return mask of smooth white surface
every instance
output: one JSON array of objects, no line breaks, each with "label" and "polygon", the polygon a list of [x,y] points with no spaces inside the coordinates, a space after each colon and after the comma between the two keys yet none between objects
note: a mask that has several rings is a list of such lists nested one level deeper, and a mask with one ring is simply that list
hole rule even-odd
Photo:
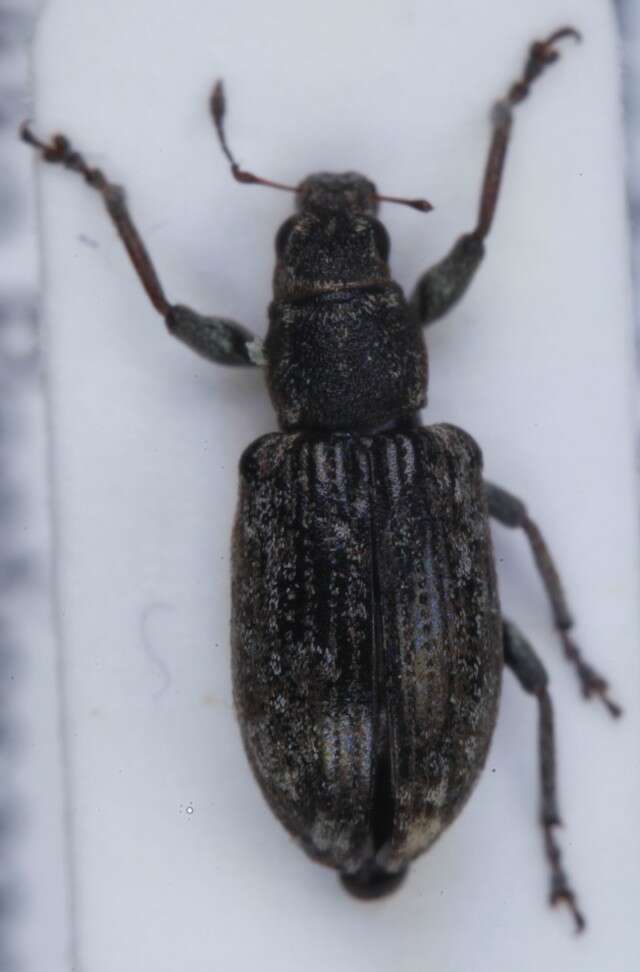
[{"label": "smooth white surface", "polygon": [[366,906],[346,898],[332,873],[310,863],[272,818],[250,776],[234,720],[229,680],[229,543],[239,454],[274,422],[260,372],[215,369],[169,339],[132,273],[98,199],[71,174],[43,168],[43,243],[61,652],[65,675],[75,914],[75,950],[82,972],[278,969],[501,969],[626,970],[638,966],[635,905],[639,888],[638,656],[636,498],[632,459],[630,315],[615,46],[612,20],[602,0],[539,0],[533,12],[511,3],[321,3],[139,3],[51,2],[36,42],[37,129],[65,131],[91,160],[128,187],[132,209],[171,299],[236,318],[263,334],[275,230],[291,209],[288,195],[232,183],[207,117],[207,94],[215,76],[227,80],[230,143],[246,168],[293,183],[312,170],[357,168],[374,178],[382,192],[428,197],[438,208],[427,217],[389,205],[381,213],[391,233],[395,276],[407,287],[473,222],[488,139],[487,108],[520,71],[527,43],[570,21],[584,31],[584,45],[570,44],[518,113],[504,191],[485,266],[463,304],[428,334],[432,377],[428,421],[445,419],[467,427],[483,445],[487,475],[525,497],[557,554],[588,656],[607,671],[628,711],[623,724],[611,724],[597,704],[583,705],[549,624],[548,610],[523,538],[496,531],[504,601],[548,663],[556,702],[565,858],[590,921],[589,935],[575,941],[568,916],[546,909],[547,875],[538,828],[534,705],[507,676],[498,729],[485,776],[460,821],[414,869],[403,891],[386,901]]}]

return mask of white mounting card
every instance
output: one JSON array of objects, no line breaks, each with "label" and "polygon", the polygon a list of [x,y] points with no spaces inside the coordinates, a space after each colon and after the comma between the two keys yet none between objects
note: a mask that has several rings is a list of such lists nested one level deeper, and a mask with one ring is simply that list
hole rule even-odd
[{"label": "white mounting card", "polygon": [[256,2],[52,0],[44,11],[34,46],[37,132],[64,131],[91,162],[127,188],[131,209],[170,299],[265,330],[275,230],[291,210],[291,196],[233,182],[212,130],[206,102],[214,78],[226,79],[229,141],[245,168],[290,184],[312,171],[357,169],[372,177],[382,193],[427,197],[436,208],[427,216],[390,204],[380,211],[392,237],[392,270],[406,289],[473,224],[488,143],[490,106],[519,75],[528,43],[570,22],[583,32],[584,43],[563,42],[561,56],[517,111],[504,186],[484,266],[461,304],[427,333],[431,375],[428,422],[447,420],[467,428],[483,447],[487,476],[524,498],[555,552],[578,623],[577,637],[588,657],[609,675],[626,717],[615,724],[597,702],[584,703],[552,629],[545,597],[523,537],[495,528],[504,610],[524,628],[549,670],[556,713],[563,850],[589,922],[588,934],[576,940],[568,914],[547,909],[547,872],[539,829],[535,705],[506,673],[498,728],[483,779],[458,822],[415,867],[398,895],[369,905],[347,898],[333,873],[310,862],[270,814],[250,774],[232,708],[229,668],[229,537],[234,510],[238,460],[246,444],[276,426],[260,371],[215,368],[170,338],[145,296],[97,196],[74,174],[40,164],[45,333],[60,657],[64,694],[74,959],[87,972],[292,970],[402,970],[626,970],[640,966],[636,909],[639,888],[638,625],[637,499],[633,458],[633,368],[617,49],[612,12],[602,0],[400,2]]}]

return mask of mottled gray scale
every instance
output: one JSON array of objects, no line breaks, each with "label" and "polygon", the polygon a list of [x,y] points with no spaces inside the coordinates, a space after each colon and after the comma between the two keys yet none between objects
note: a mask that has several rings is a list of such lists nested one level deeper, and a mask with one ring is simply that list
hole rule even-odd
[{"label": "mottled gray scale", "polygon": [[377,542],[386,676],[386,703],[390,732],[394,810],[392,838],[382,860],[391,871],[427,849],[462,808],[484,763],[496,717],[502,660],[500,617],[482,482],[480,450],[466,433],[449,426],[436,426],[404,434],[380,435],[373,439],[376,497]]},{"label": "mottled gray scale", "polygon": [[422,332],[410,314],[402,293],[397,285],[389,282],[370,287],[355,288],[334,294],[319,294],[300,301],[278,301],[271,304],[269,329],[265,344],[269,365],[267,378],[270,392],[282,428],[335,429],[355,430],[385,424],[391,420],[413,416],[425,403],[426,355]]},{"label": "mottled gray scale", "polygon": [[234,687],[246,748],[261,787],[275,812],[311,855],[349,874],[373,857],[374,782],[377,759],[391,756],[393,828],[377,859],[388,870],[397,869],[427,848],[461,809],[484,762],[496,715],[502,655],[500,623],[478,448],[468,435],[448,425],[365,437],[335,433],[322,438],[297,433],[267,435],[248,448],[241,463],[241,495],[234,537]]},{"label": "mottled gray scale", "polygon": [[[437,723],[438,715],[429,704],[434,697],[437,704],[438,670],[434,671],[429,650],[440,643],[434,636],[440,612],[440,600],[434,586],[434,573],[429,564],[431,553],[431,526],[425,494],[426,484],[416,479],[415,436],[384,436],[376,453],[377,554],[380,567],[381,607],[386,675],[386,701],[390,731],[394,808],[393,844],[412,810],[413,792],[405,783],[425,774],[425,769],[419,764],[414,731],[415,723]],[[417,668],[416,658],[421,659],[420,686],[412,684],[412,674]],[[407,520],[408,506],[415,521]]]},{"label": "mottled gray scale", "polygon": [[321,442],[298,434],[273,434],[256,441],[242,458],[240,503],[234,534],[233,630],[234,690],[247,752],[265,796],[286,827],[302,840],[309,854],[345,872],[357,869],[369,852],[374,753],[373,721],[375,703],[370,596],[371,558],[369,504],[370,485],[366,456],[348,436],[333,436]]}]

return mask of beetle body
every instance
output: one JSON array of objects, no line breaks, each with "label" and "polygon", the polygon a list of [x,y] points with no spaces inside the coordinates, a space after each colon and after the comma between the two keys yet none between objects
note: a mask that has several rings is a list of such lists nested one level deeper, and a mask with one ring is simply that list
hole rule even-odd
[{"label": "beetle body", "polygon": [[[370,184],[360,176],[316,176],[323,198],[310,212],[303,194],[301,215],[285,223],[278,237],[278,262],[267,344],[268,382],[284,431],[262,437],[246,450],[241,462],[241,491],[233,544],[233,665],[235,698],[250,763],[273,810],[312,857],[339,870],[354,893],[373,896],[393,887],[412,859],[426,850],[462,807],[484,762],[495,721],[502,662],[501,626],[478,447],[467,434],[451,426],[418,427],[415,414],[426,392],[426,357],[421,330],[387,268],[388,243],[363,190]],[[312,272],[325,247],[332,256],[327,280]]]},{"label": "beetle body", "polygon": [[247,752],[257,778],[273,810],[311,856],[338,869],[355,892],[374,895],[391,886],[410,860],[426,850],[462,807],[484,762],[495,721],[502,662],[501,628],[478,449],[468,435],[448,425],[364,435],[347,433],[267,435],[252,445],[242,458],[240,503],[234,532],[233,661],[235,697]]},{"label": "beetle body", "polygon": [[240,496],[233,538],[232,636],[234,694],[247,755],[270,806],[311,857],[338,870],[347,888],[360,897],[380,896],[398,886],[410,862],[432,844],[465,804],[485,760],[495,723],[503,662],[537,703],[541,801],[539,817],[550,874],[550,901],[567,903],[579,931],[585,923],[564,867],[555,829],[560,821],[556,788],[553,713],[545,668],[521,631],[500,614],[487,516],[526,535],[549,600],[555,629],[586,697],[598,697],[614,717],[622,710],[609,696],[607,681],[585,658],[570,633],[573,621],[550,550],[522,500],[482,478],[481,452],[467,433],[448,425],[421,427],[418,415],[426,401],[427,360],[421,327],[440,319],[465,292],[481,262],[495,212],[515,108],[547,66],[558,60],[557,41],[579,33],[565,26],[530,46],[522,74],[492,111],[492,131],[475,228],[461,236],[441,261],[423,272],[408,303],[388,271],[389,239],[376,214],[379,200],[402,202],[425,212],[432,207],[425,201],[379,196],[372,182],[356,173],[311,175],[294,188],[242,171],[228,147],[223,125],[225,101],[221,82],[216,83],[209,103],[221,145],[237,181],[295,190],[298,210],[278,231],[269,330],[264,344],[240,323],[170,303],[128,210],[123,190],[86,161],[63,134],[45,143],[23,125],[22,137],[48,160],[78,172],[101,196],[149,298],[172,334],[217,364],[263,366],[281,430],[262,437],[246,450],[240,463]]}]

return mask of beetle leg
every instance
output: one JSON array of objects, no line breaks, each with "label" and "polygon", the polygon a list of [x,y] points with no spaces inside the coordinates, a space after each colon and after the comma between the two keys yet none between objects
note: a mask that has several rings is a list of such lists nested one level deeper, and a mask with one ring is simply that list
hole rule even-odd
[{"label": "beetle leg", "polygon": [[266,362],[262,341],[246,329],[234,321],[216,317],[203,316],[185,306],[173,305],[166,314],[166,321],[169,331],[188,345],[196,352],[219,364],[234,365],[265,366]]},{"label": "beetle leg", "polygon": [[496,103],[492,111],[493,134],[487,159],[480,199],[477,224],[473,231],[460,237],[446,257],[430,269],[419,279],[411,300],[411,306],[416,319],[425,325],[436,320],[449,310],[464,294],[484,256],[483,242],[490,230],[494,218],[513,119],[513,108],[528,96],[532,84],[548,66],[559,58],[555,45],[558,40],[570,36],[579,41],[580,36],[574,28],[566,27],[556,31],[545,40],[531,44],[522,77],[512,85],[505,97]]},{"label": "beetle leg", "polygon": [[536,523],[530,519],[524,503],[516,497],[492,483],[485,482],[489,515],[505,526],[512,528],[521,528],[526,534],[536,565],[541,577],[551,606],[554,623],[561,640],[565,656],[574,667],[581,684],[582,692],[586,699],[595,696],[600,698],[612,716],[619,717],[622,713],[621,707],[609,697],[608,681],[585,660],[570,634],[574,621],[568,606],[559,574],[546,543]]},{"label": "beetle leg", "polygon": [[513,672],[524,690],[536,698],[539,712],[538,739],[541,794],[540,821],[543,828],[545,851],[551,872],[550,904],[555,905],[562,901],[569,907],[574,919],[576,931],[581,932],[585,926],[585,920],[578,906],[576,896],[563,867],[561,850],[555,835],[555,828],[561,825],[557,800],[553,709],[547,686],[548,680],[546,671],[532,648],[518,629],[506,619],[503,623],[503,635],[505,663]]},{"label": "beetle leg", "polygon": [[89,166],[81,154],[75,150],[65,135],[55,135],[49,143],[43,142],[32,133],[25,123],[21,129],[21,138],[40,152],[45,161],[59,164],[80,174],[90,186],[99,192],[111,219],[127,251],[140,280],[155,309],[164,317],[170,332],[184,341],[201,354],[218,363],[256,365],[264,363],[261,342],[245,328],[232,321],[215,317],[204,317],[185,307],[170,304],[167,300],[151,259],[129,213],[124,189],[108,180],[100,169]]},{"label": "beetle leg", "polygon": [[410,307],[416,321],[425,325],[433,322],[442,316],[463,296],[483,258],[485,249],[482,239],[471,234],[467,234],[460,237],[446,256],[426,272],[418,281],[410,301]]},{"label": "beetle leg", "polygon": [[566,27],[556,31],[545,40],[535,42],[531,45],[521,78],[512,85],[506,97],[497,102],[492,111],[493,135],[487,160],[479,207],[478,222],[473,234],[482,240],[487,236],[492,224],[502,179],[503,168],[508,146],[513,117],[513,108],[529,95],[532,83],[542,74],[546,67],[558,60],[559,55],[555,45],[561,38],[572,37],[578,41],[582,38],[574,28]]}]

